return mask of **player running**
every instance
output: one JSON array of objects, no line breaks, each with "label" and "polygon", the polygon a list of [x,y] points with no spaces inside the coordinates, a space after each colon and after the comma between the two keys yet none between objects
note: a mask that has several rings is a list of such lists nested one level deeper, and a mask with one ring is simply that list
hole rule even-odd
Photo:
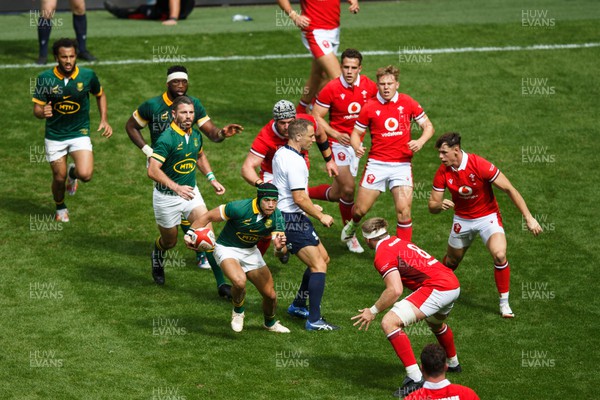
[{"label": "player running", "polygon": [[[189,80],[188,72],[185,66],[176,65],[168,68],[166,82],[166,91],[160,95],[147,100],[137,108],[127,122],[125,128],[130,139],[147,157],[151,156],[156,142],[163,131],[169,127],[172,121],[171,108],[174,99],[180,96],[187,95]],[[194,123],[212,142],[220,142],[243,131],[243,126],[236,124],[229,124],[221,128],[215,126],[199,99],[192,96],[187,96],[192,100],[194,107]],[[197,264],[202,269],[211,269],[215,277],[219,295],[223,297],[230,297],[230,286],[226,283],[222,272],[210,252],[197,252]],[[147,126],[150,132],[150,145],[147,144],[141,132]],[[184,233],[189,229],[189,221],[182,219],[181,228]]]},{"label": "player running", "polygon": [[[404,240],[410,241],[412,237],[412,225],[411,212],[413,192],[413,182],[411,161],[414,154],[419,151],[434,134],[434,127],[419,103],[406,94],[398,93],[399,83],[398,79],[399,71],[396,67],[390,65],[377,70],[378,94],[362,108],[351,136],[352,147],[359,158],[364,155],[365,150],[362,146],[362,139],[368,127],[371,135],[371,147],[353,210],[352,220],[347,223],[342,231],[341,240],[349,240],[354,235],[360,221],[373,205],[381,193],[385,192],[388,186],[393,197],[397,218],[396,235]],[[414,120],[423,131],[419,139],[412,139],[411,126]]]},{"label": "player running", "polygon": [[194,222],[193,229],[205,226],[211,222],[227,221],[217,240],[214,252],[216,260],[232,283],[232,302],[234,307],[232,313],[231,327],[236,333],[243,330],[245,315],[246,281],[250,280],[263,297],[264,328],[272,332],[289,334],[290,330],[275,320],[277,297],[274,287],[272,275],[256,245],[260,239],[266,236],[273,238],[275,255],[280,256],[287,251],[285,233],[285,224],[281,212],[277,209],[278,191],[272,183],[264,183],[258,186],[256,198],[236,201],[224,204],[204,214]]},{"label": "player running", "polygon": [[[65,191],[74,196],[78,186],[78,180],[89,183],[93,174],[93,155],[90,134],[90,113],[89,94],[95,95],[100,117],[100,121],[97,131],[102,131],[102,136],[108,138],[112,137],[112,128],[107,121],[107,98],[94,70],[77,67],[77,41],[64,38],[56,41],[53,46],[53,53],[57,64],[53,69],[42,72],[37,78],[35,90],[32,100],[34,102],[33,113],[36,118],[45,120],[45,143],[46,157],[52,171],[52,193],[56,207],[55,220],[62,222],[69,222],[69,213],[64,201]],[[67,166],[67,155],[71,155],[73,162]]]},{"label": "player running", "polygon": [[164,259],[167,251],[175,246],[177,242],[177,227],[181,224],[182,216],[192,223],[203,214],[207,212],[207,208],[196,184],[196,166],[205,175],[214,189],[217,195],[225,194],[225,188],[217,181],[203,150],[202,137],[198,131],[193,128],[194,114],[194,102],[186,96],[180,96],[173,101],[172,120],[170,127],[162,133],[156,142],[149,163],[147,172],[149,177],[156,182],[153,194],[153,205],[156,220],[160,234],[159,238],[155,242],[155,247],[152,253],[152,273],[154,281],[160,285],[164,285],[165,281],[164,269]]},{"label": "player running", "polygon": [[[464,152],[461,148],[461,137],[459,133],[449,132],[439,137],[435,145],[442,163],[435,175],[428,207],[431,213],[436,214],[453,208],[455,213],[448,241],[447,251],[442,262],[453,270],[457,268],[477,234],[481,237],[494,261],[494,275],[499,297],[500,314],[505,318],[513,318],[514,314],[509,304],[510,274],[510,267],[506,257],[507,243],[497,202],[494,195],[492,185],[505,192],[521,213],[526,222],[528,229],[535,237],[542,232],[542,228],[530,212],[522,196],[512,185],[506,176],[493,164],[478,155]],[[445,188],[449,190],[452,200],[444,199]]]},{"label": "player running", "polygon": [[[398,357],[404,365],[407,375],[401,387],[393,394],[397,397],[402,397],[423,386],[423,377],[415,358],[409,339],[403,329],[408,326],[424,319],[440,344],[445,350],[450,372],[462,372],[458,360],[452,331],[445,321],[460,293],[459,282],[454,273],[422,249],[410,242],[388,234],[388,223],[382,218],[370,218],[362,225],[362,232],[368,247],[375,250],[374,267],[383,278],[386,288],[372,307],[359,310],[360,314],[350,318],[355,321],[354,326],[359,325],[359,331],[363,328],[367,329],[378,313],[393,306],[382,319],[381,326]],[[397,301],[405,287],[413,292],[400,301]]]},{"label": "player running", "polygon": [[[338,202],[341,216],[344,226],[352,217],[352,208],[354,204],[355,180],[358,169],[359,160],[350,144],[350,135],[360,112],[365,103],[377,94],[377,85],[367,77],[360,74],[362,67],[362,54],[356,49],[347,49],[341,54],[342,73],[340,77],[329,82],[318,94],[312,113],[315,117],[321,129],[325,131],[329,139],[335,163],[338,167],[338,175],[334,177],[334,184],[325,184],[309,188],[309,196],[314,199]],[[351,252],[360,253],[364,251],[355,235],[345,242]],[[329,113],[329,123],[324,119]]]},{"label": "player running", "polygon": [[[301,14],[297,13],[292,7],[289,0],[278,0],[279,7],[286,13],[296,26],[301,29],[302,41],[305,47],[309,50],[313,57],[311,67],[311,72],[303,90],[303,94],[298,105],[298,112],[306,113],[308,106],[319,91],[326,83],[340,76],[341,68],[336,56],[340,41],[340,15],[341,11],[340,0],[300,0]],[[360,8],[357,0],[348,0],[350,13],[357,14]]]}]

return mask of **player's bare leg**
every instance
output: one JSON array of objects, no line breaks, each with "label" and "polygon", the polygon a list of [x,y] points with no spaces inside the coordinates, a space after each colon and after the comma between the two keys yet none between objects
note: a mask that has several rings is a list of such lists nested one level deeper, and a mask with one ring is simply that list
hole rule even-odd
[{"label": "player's bare leg", "polygon": [[263,298],[262,304],[264,317],[264,328],[270,331],[278,333],[290,333],[289,329],[283,326],[280,322],[275,320],[276,307],[277,303],[277,295],[274,289],[274,285],[271,273],[267,266],[247,272],[247,277],[257,289]]},{"label": "player's bare leg", "polygon": [[427,323],[434,334],[439,344],[443,347],[446,352],[448,367],[448,372],[461,372],[462,370],[459,364],[452,331],[445,321],[448,315],[437,313],[425,319]]},{"label": "player's bare leg", "polygon": [[507,243],[505,234],[497,232],[491,235],[486,244],[488,250],[492,256],[494,261],[494,276],[500,299],[499,302],[500,312],[503,318],[513,318],[514,314],[509,305],[510,275],[510,266],[506,257]]},{"label": "player's bare leg", "polygon": [[247,277],[237,259],[230,258],[222,261],[220,266],[232,283],[231,291],[233,308],[232,312],[231,327],[233,331],[240,332],[243,330],[245,314],[245,307],[246,287]]},{"label": "player's bare leg", "polygon": [[342,230],[341,236],[341,240],[345,242],[354,236],[361,220],[367,213],[373,205],[381,193],[380,191],[366,188],[360,186],[357,195],[353,209],[353,215],[352,220],[347,223]]},{"label": "player's bare leg", "polygon": [[69,222],[68,210],[64,201],[66,185],[67,165],[66,163],[67,159],[66,155],[59,159],[49,163],[52,171],[52,183],[51,188],[56,208],[56,213],[55,217],[57,221],[64,222]]},{"label": "player's bare leg", "polygon": [[410,241],[412,240],[412,228],[411,211],[413,195],[413,188],[410,186],[397,186],[390,189],[394,200],[396,210],[397,218],[396,236],[397,236],[403,240]]},{"label": "player's bare leg", "polygon": [[78,58],[87,61],[96,61],[96,59],[87,49],[87,22],[85,0],[71,0],[70,3],[73,16],[73,26],[78,44]]},{"label": "player's bare leg", "polygon": [[[84,182],[88,182],[92,179],[93,173],[94,161],[93,152],[88,150],[80,150],[69,153],[73,159],[75,166],[73,171],[67,171],[68,174],[67,179],[71,178],[71,180],[80,180]],[[77,183],[74,183],[75,187],[77,186]],[[75,192],[76,188],[72,191]]]},{"label": "player's bare leg", "polygon": [[[341,68],[338,60],[334,53],[331,53],[312,60],[310,75],[306,83],[300,100],[301,106],[307,107],[319,91],[327,82],[340,76],[341,74]],[[307,112],[306,108],[303,112]]]},{"label": "player's bare leg", "polygon": [[[394,395],[400,394],[405,395],[415,390],[421,386],[423,381],[423,377],[417,362],[408,337],[404,331],[405,323],[394,311],[389,311],[384,316],[381,323],[381,326],[396,354],[405,368],[407,376],[403,381],[402,385]],[[419,321],[425,318],[425,315],[416,307],[409,302],[404,300],[401,303],[403,307],[408,307],[414,316],[414,322]]]},{"label": "player's bare leg", "polygon": [[449,245],[447,248],[447,250],[442,262],[445,266],[455,271],[458,267],[464,256],[469,247],[460,249],[454,248]]}]

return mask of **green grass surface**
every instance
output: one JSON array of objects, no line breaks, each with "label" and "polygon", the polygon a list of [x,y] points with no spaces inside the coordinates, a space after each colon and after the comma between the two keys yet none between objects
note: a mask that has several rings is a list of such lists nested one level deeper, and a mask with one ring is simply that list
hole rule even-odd
[{"label": "green grass surface", "polygon": [[[1,306],[0,399],[140,399],[157,398],[202,399],[386,399],[403,378],[403,369],[378,325],[358,333],[349,321],[358,308],[372,305],[384,286],[372,265],[372,252],[353,257],[338,240],[341,227],[336,204],[322,204],[338,221],[332,229],[316,227],[331,257],[322,313],[343,330],[329,334],[309,333],[284,313],[305,269],[295,257],[285,267],[268,255],[280,301],[278,316],[293,334],[280,337],[261,330],[260,296],[249,287],[244,333],[235,335],[229,327],[230,305],[217,297],[212,274],[195,268],[193,255],[180,244],[173,250],[165,288],[157,288],[151,280],[149,254],[157,232],[153,218],[150,181],[146,178],[142,153],[129,141],[123,125],[140,102],[163,91],[167,63],[94,66],[108,96],[110,121],[116,133],[109,141],[94,134],[95,175],[68,203],[72,222],[61,225],[46,221],[53,216],[49,167],[43,160],[43,123],[32,116],[30,81],[43,69],[36,67],[2,69],[3,64],[30,64],[36,56],[35,30],[28,26],[29,15],[0,16],[0,73],[4,95],[0,100],[4,114],[0,144],[2,190],[0,198]],[[538,239],[523,230],[520,215],[505,194],[497,193],[507,233],[512,274],[511,304],[518,317],[508,322],[498,317],[492,262],[482,243],[475,243],[457,272],[463,290],[450,319],[464,373],[449,379],[476,389],[482,399],[596,399],[599,301],[596,293],[599,259],[597,214],[598,150],[597,104],[600,97],[598,66],[600,48],[589,49],[435,54],[420,62],[400,62],[399,55],[367,56],[363,72],[373,78],[376,68],[393,62],[401,67],[401,89],[421,102],[439,134],[451,130],[462,132],[464,148],[495,162],[519,190],[547,231]],[[359,16],[343,15],[342,48],[352,46],[365,51],[397,51],[406,48],[494,47],[599,42],[599,9],[594,1],[490,1],[422,2],[363,3]],[[178,45],[175,56],[186,57],[305,53],[296,30],[276,26],[276,7],[198,8],[187,21],[170,30],[157,23],[115,20],[104,12],[89,12],[89,48],[102,60],[152,60],[155,46]],[[222,199],[213,195],[203,178],[198,180],[208,206],[253,195],[253,189],[243,182],[238,172],[256,133],[269,120],[272,104],[281,98],[295,100],[310,67],[308,58],[186,63],[191,75],[189,93],[200,98],[217,125],[234,122],[244,124],[246,132],[221,144],[207,143],[206,150],[216,173],[228,190]],[[431,142],[414,159],[415,197],[413,207],[414,241],[440,259],[445,250],[451,214],[432,215],[427,212],[427,199],[438,160]],[[522,27],[521,10],[546,10],[555,23],[553,28]],[[415,352],[436,339],[421,324],[408,330]],[[395,220],[392,202],[386,193],[369,214]],[[318,152],[314,149],[311,183],[327,182]],[[523,95],[536,77],[552,95]],[[51,36],[72,35],[70,16],[64,13],[65,25]],[[230,23],[233,13],[253,15],[252,23]],[[153,325],[172,327],[169,332],[153,330]],[[92,110],[92,127],[98,124],[98,113]]]}]

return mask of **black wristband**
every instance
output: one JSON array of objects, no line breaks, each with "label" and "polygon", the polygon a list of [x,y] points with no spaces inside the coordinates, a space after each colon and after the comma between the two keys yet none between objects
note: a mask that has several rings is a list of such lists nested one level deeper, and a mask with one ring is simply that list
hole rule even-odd
[{"label": "black wristband", "polygon": [[332,156],[331,154],[328,156],[324,157],[324,161],[326,162],[330,162],[328,161],[332,160]]},{"label": "black wristband", "polygon": [[327,139],[326,141],[322,143],[318,143],[317,141],[317,145],[320,151],[323,152],[330,148],[329,142]]}]

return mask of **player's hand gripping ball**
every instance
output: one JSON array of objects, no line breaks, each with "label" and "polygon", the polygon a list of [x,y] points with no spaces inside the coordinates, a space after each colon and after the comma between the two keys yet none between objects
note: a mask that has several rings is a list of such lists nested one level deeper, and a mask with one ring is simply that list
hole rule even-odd
[{"label": "player's hand gripping ball", "polygon": [[196,229],[190,229],[185,235],[184,239],[187,246],[195,250],[203,250],[205,251],[214,248],[216,241],[215,236],[212,230],[208,228],[200,228]]}]

